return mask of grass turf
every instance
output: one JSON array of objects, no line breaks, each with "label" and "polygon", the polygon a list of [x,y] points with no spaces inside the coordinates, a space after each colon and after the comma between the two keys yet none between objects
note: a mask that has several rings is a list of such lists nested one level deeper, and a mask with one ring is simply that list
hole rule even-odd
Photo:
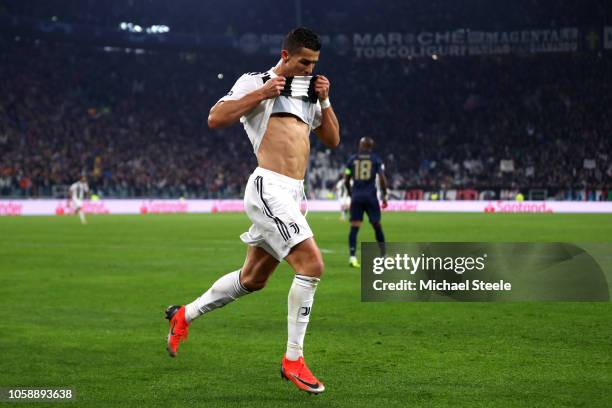
[{"label": "grass turf", "polygon": [[[190,301],[201,294],[219,275],[240,268],[246,250],[237,236],[250,225],[244,214],[89,217],[89,225],[82,227],[76,217],[0,217],[0,300],[4,317],[0,320],[0,387],[72,387],[78,396],[74,406],[278,407],[513,406],[609,406],[612,395],[612,306],[608,303],[360,303],[359,272],[346,267],[347,224],[339,222],[335,213],[308,216],[326,262],[326,271],[318,291],[306,340],[306,358],[314,373],[326,384],[327,392],[317,397],[300,392],[279,378],[279,365],[286,339],[286,298],[292,275],[287,265],[280,265],[265,290],[244,298],[195,322],[176,359],[169,358],[164,351],[167,324],[162,315],[167,304]],[[609,215],[431,214],[384,214],[384,226],[388,241],[530,241],[611,242],[612,219]],[[373,241],[372,229],[365,225],[359,239]],[[35,407],[54,406],[58,403],[36,403]]]}]

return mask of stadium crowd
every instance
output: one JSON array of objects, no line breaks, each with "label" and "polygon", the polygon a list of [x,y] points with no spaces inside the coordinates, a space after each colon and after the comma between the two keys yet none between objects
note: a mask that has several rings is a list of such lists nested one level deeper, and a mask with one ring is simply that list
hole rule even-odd
[{"label": "stadium crowd", "polygon": [[[342,172],[345,161],[361,136],[372,135],[387,166],[387,174],[393,189],[492,188],[609,189],[612,185],[612,56],[596,53],[396,60],[370,60],[326,54],[324,49],[318,69],[332,80],[331,99],[341,123],[342,144],[331,152],[314,140],[308,184],[311,195],[332,187]],[[104,196],[209,197],[238,197],[249,173],[256,164],[251,146],[240,125],[213,132],[206,127],[207,110],[230,89],[235,79],[243,72],[266,70],[276,62],[273,56],[243,56],[236,53],[193,53],[162,51],[141,51],[57,44],[4,37],[0,39],[2,75],[0,83],[0,195],[5,196],[49,196],[62,194],[60,188],[76,180],[85,171],[94,191]]]}]

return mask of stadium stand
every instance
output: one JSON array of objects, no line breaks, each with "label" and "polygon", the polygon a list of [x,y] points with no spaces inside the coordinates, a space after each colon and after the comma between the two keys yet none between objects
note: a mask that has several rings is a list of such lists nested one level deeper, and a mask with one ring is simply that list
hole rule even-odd
[{"label": "stadium stand", "polygon": [[[506,191],[542,198],[607,200],[612,183],[612,81],[612,56],[608,53],[587,53],[421,58],[407,60],[364,59],[326,54],[324,49],[318,69],[332,80],[332,101],[341,123],[341,147],[331,152],[314,142],[308,179],[310,196],[323,196],[332,189],[359,137],[373,135],[385,163],[392,189],[402,196],[429,197],[427,192],[444,190],[446,199],[471,199],[483,194],[501,198]],[[240,126],[213,132],[206,127],[207,111],[242,72],[266,70],[276,62],[273,55],[253,55],[246,58],[235,52],[124,48],[70,43],[5,34],[0,35],[2,78],[0,85],[0,194],[4,197],[41,197],[62,195],[63,187],[85,172],[95,193],[107,197],[239,197],[245,180],[256,163],[248,141]],[[206,27],[195,24],[199,17],[173,11],[167,2],[152,2],[149,9],[137,2],[82,1],[74,9],[53,1],[29,9],[29,1],[9,2],[2,13],[44,19],[57,15],[75,23],[113,27],[133,8],[144,23],[180,24],[183,30],[205,34],[233,33],[232,22],[208,19]],[[503,19],[506,24],[574,24],[609,18],[595,7],[572,14],[559,12],[566,20],[555,20],[555,14],[529,14],[529,21],[521,20],[521,7]],[[430,15],[438,2],[434,2],[420,13],[393,2],[398,20],[388,23],[397,30],[425,24],[418,15]],[[357,29],[365,21],[347,22],[338,3],[332,1],[324,23],[327,31]],[[470,21],[444,7],[444,14],[428,22],[440,28],[467,22],[495,27],[495,18],[485,24],[475,14]],[[249,11],[241,31],[260,29],[266,16],[265,3]],[[366,19],[370,30],[386,28],[375,12]],[[281,32],[292,25],[284,22],[270,27],[270,32]],[[284,5],[273,13],[293,13],[293,5]],[[313,22],[308,7],[302,12],[305,23]],[[355,9],[367,9],[367,2],[358,1]],[[97,7],[108,7],[107,13],[96,13]],[[561,2],[559,7],[567,9],[569,2]]]}]

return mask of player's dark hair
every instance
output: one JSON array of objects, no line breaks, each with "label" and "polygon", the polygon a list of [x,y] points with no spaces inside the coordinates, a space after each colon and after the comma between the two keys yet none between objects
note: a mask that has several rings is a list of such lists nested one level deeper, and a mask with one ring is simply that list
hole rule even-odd
[{"label": "player's dark hair", "polygon": [[289,32],[283,41],[282,48],[292,54],[298,52],[300,48],[304,47],[318,52],[321,48],[321,42],[319,36],[315,32],[308,28],[304,27],[299,27]]}]

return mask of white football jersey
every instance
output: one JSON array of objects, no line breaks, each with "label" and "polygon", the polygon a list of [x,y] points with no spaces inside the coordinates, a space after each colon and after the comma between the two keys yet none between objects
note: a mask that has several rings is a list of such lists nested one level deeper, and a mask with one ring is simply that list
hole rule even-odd
[{"label": "white football jersey", "polygon": [[77,181],[71,185],[69,190],[71,195],[72,200],[83,200],[85,195],[89,190],[88,184],[80,181]]},{"label": "white football jersey", "polygon": [[347,191],[344,179],[342,179],[337,182],[335,187],[336,193],[338,198],[341,198],[348,197],[348,191]]},{"label": "white football jersey", "polygon": [[[255,153],[257,152],[267,128],[268,122],[272,113],[290,113],[296,116],[309,125],[310,130],[315,129],[321,126],[321,120],[322,116],[320,104],[318,100],[314,103],[298,98],[280,95],[279,97],[265,100],[248,113],[241,117],[240,119],[251,142]],[[269,71],[261,73],[247,73],[242,75],[227,94],[218,101],[226,101],[237,100],[263,86],[266,81],[277,76],[271,68]]]}]

